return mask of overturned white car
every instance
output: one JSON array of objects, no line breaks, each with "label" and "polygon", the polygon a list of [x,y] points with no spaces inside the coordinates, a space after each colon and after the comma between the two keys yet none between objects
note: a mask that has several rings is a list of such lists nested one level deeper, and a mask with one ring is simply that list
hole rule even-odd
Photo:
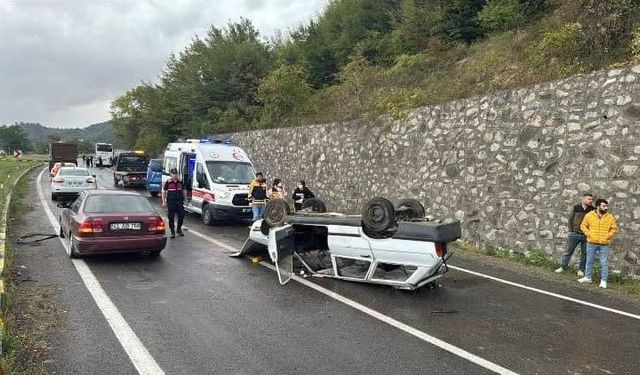
[{"label": "overturned white car", "polygon": [[315,197],[306,201],[301,212],[291,213],[288,204],[283,200],[270,201],[265,208],[264,219],[256,221],[251,228],[249,237],[240,251],[230,255],[237,256],[267,249],[271,259],[275,263],[281,285],[287,283],[294,273],[294,258],[298,261],[303,271],[317,277],[327,277],[345,280],[389,285],[401,289],[413,290],[432,283],[448,271],[446,262],[450,255],[447,251],[447,243],[460,238],[461,229],[459,220],[436,220],[426,217],[424,208],[420,202],[411,199],[400,201],[396,207],[387,199],[378,197],[369,201],[364,207],[361,215],[349,215],[325,212],[324,203]]}]

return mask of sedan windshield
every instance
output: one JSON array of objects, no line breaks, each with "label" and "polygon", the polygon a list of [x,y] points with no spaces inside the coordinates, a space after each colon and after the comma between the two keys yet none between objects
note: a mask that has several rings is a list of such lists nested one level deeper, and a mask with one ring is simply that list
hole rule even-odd
[{"label": "sedan windshield", "polygon": [[92,214],[102,213],[106,214],[117,213],[129,214],[154,213],[154,209],[146,199],[140,196],[126,195],[95,195],[87,198],[84,208],[84,212]]},{"label": "sedan windshield", "polygon": [[86,169],[67,168],[64,168],[60,169],[59,174],[61,176],[81,176],[79,177],[91,176],[90,172]]},{"label": "sedan windshield", "polygon": [[249,184],[254,177],[255,171],[253,167],[250,163],[246,163],[226,161],[207,161],[206,165],[213,182],[223,184]]}]

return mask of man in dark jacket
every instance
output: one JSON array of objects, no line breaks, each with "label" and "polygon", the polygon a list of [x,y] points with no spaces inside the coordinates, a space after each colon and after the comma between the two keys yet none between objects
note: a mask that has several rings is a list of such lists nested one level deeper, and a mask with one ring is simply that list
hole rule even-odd
[{"label": "man in dark jacket", "polygon": [[557,273],[561,273],[567,269],[572,256],[577,246],[580,245],[581,252],[580,257],[580,261],[578,275],[580,277],[584,276],[586,261],[586,238],[580,227],[583,219],[588,212],[595,210],[592,204],[593,200],[593,195],[587,193],[583,195],[581,203],[573,207],[570,215],[568,224],[569,228],[569,234],[567,244],[567,249],[563,257],[562,262],[559,268],[554,271]]},{"label": "man in dark jacket", "polygon": [[302,210],[302,203],[306,200],[315,196],[306,185],[305,180],[299,180],[298,184],[296,188],[293,193],[292,197],[294,201],[294,205],[296,210]]},{"label": "man in dark jacket", "polygon": [[162,207],[166,207],[168,210],[168,216],[169,226],[171,233],[171,239],[175,238],[176,231],[174,225],[174,218],[177,213],[178,218],[177,227],[177,232],[179,236],[184,236],[182,229],[183,220],[185,215],[184,207],[184,203],[187,198],[187,191],[184,187],[182,181],[180,181],[177,169],[174,168],[170,170],[171,179],[167,180],[164,185],[162,191]]}]

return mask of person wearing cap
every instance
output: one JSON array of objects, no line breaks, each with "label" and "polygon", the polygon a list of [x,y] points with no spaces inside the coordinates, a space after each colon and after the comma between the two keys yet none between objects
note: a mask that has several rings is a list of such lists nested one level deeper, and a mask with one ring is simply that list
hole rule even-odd
[{"label": "person wearing cap", "polygon": [[176,231],[174,224],[174,217],[177,213],[178,218],[177,229],[177,235],[184,236],[182,229],[183,220],[185,215],[184,206],[184,202],[187,198],[187,192],[179,178],[177,169],[174,168],[170,170],[171,178],[164,184],[162,192],[162,207],[166,207],[168,210],[168,216],[169,226],[171,233],[171,238],[175,238]]},{"label": "person wearing cap", "polygon": [[253,219],[254,222],[259,219],[263,216],[264,208],[266,203],[267,195],[267,189],[266,180],[261,172],[256,172],[256,177],[250,184],[248,190],[248,198],[250,202],[252,207]]}]

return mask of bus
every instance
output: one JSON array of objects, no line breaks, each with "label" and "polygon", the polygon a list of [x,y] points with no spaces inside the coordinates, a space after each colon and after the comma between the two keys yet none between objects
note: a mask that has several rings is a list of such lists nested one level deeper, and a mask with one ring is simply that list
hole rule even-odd
[{"label": "bus", "polygon": [[[111,167],[112,165],[112,161],[114,156],[113,149],[113,145],[106,143],[96,143],[95,146],[94,165],[97,166],[102,167],[106,166]],[[103,161],[100,166],[100,160]]]}]

